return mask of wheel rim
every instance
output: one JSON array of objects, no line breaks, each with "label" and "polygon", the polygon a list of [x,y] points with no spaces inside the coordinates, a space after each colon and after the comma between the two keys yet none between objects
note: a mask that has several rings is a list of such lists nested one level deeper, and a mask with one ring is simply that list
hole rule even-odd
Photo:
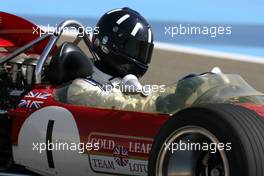
[{"label": "wheel rim", "polygon": [[[225,150],[215,150],[215,154],[209,151],[199,150],[191,150],[190,145],[188,149],[188,144],[199,144],[202,146],[203,143],[212,144],[219,144],[219,140],[209,131],[204,128],[196,126],[187,126],[174,131],[171,135],[167,137],[162,146],[160,150],[157,158],[156,171],[155,170],[157,176],[167,175],[170,176],[229,176],[229,165]],[[186,143],[186,150],[180,150],[179,145],[178,146],[178,150],[173,152],[167,148],[168,144],[172,144],[174,143],[178,144],[182,143]]]}]

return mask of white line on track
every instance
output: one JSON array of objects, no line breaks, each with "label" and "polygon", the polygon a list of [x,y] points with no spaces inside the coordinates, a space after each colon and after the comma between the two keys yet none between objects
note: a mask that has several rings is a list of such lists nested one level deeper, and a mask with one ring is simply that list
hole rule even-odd
[{"label": "white line on track", "polygon": [[210,50],[184,46],[180,45],[164,43],[160,42],[155,42],[155,48],[163,50],[171,51],[175,52],[179,52],[188,54],[192,54],[199,55],[208,56],[213,58],[226,59],[240,61],[248,62],[259,63],[264,64],[264,57],[260,57],[249,55],[238,54],[226,52]]}]

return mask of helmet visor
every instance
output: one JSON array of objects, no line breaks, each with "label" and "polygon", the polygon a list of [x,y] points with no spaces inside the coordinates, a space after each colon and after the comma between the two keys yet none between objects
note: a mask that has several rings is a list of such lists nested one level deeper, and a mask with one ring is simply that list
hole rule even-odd
[{"label": "helmet visor", "polygon": [[149,43],[145,41],[138,40],[131,36],[129,36],[124,44],[124,54],[128,55],[128,56],[133,58],[140,62],[145,64],[149,64],[151,60],[152,54],[153,49],[154,45],[153,43]]}]

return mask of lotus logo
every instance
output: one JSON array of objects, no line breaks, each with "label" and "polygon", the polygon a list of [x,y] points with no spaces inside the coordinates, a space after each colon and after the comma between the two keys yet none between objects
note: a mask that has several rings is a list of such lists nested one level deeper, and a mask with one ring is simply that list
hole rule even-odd
[{"label": "lotus logo", "polygon": [[128,148],[121,146],[116,146],[113,150],[113,154],[114,158],[118,165],[122,166],[126,166],[127,165],[129,160],[128,159]]}]

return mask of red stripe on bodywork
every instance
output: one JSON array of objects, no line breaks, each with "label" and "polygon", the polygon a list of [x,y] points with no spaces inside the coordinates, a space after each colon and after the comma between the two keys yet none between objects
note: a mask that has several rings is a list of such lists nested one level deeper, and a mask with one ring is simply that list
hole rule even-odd
[{"label": "red stripe on bodywork", "polygon": [[246,103],[242,103],[244,104],[240,104],[240,105],[249,109],[257,113],[258,114],[264,119],[264,105],[258,105]]}]

